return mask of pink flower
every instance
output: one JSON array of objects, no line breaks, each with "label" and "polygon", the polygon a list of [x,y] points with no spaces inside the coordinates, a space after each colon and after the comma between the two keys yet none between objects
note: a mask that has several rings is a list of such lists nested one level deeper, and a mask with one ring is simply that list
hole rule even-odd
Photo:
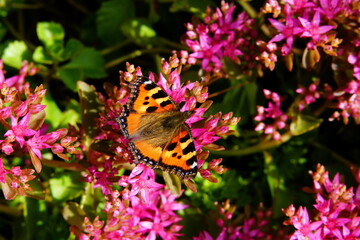
[{"label": "pink flower", "polygon": [[163,188],[164,186],[163,184],[159,184],[155,182],[155,174],[154,170],[142,164],[138,164],[133,170],[129,177],[125,180],[127,181],[121,180],[120,179],[119,185],[125,186],[124,185],[125,182],[131,186],[131,189],[129,197],[137,195],[139,192],[141,197],[145,203],[149,203],[151,200],[151,195],[148,194],[152,192],[153,191],[157,191]]},{"label": "pink flower", "polygon": [[[325,25],[321,26],[320,23],[321,23],[320,18],[320,12],[316,11],[311,22],[308,19],[301,17],[298,18],[300,22],[303,27],[303,32],[300,37],[311,37],[313,41],[316,45],[321,39],[322,41],[327,40],[327,36],[323,34],[335,28],[334,26],[330,25]],[[309,47],[310,46],[308,43],[308,47],[308,48],[312,49],[312,47]]]},{"label": "pink flower", "polygon": [[214,240],[214,239],[208,232],[204,231],[200,232],[200,233],[198,237],[193,237],[193,240]]},{"label": "pink flower", "polygon": [[4,168],[3,160],[0,158],[0,181],[1,183],[5,183],[5,178],[6,174],[8,174],[7,170]]},{"label": "pink flower", "polygon": [[291,217],[291,221],[294,226],[297,230],[291,237],[290,239],[304,239],[308,238],[313,239],[321,239],[320,235],[320,231],[318,230],[322,223],[323,222],[311,222],[306,208],[299,207],[299,208],[295,215]]},{"label": "pink flower", "polygon": [[[189,55],[190,60],[191,58],[202,59],[202,63],[201,65],[204,70],[209,72],[210,71],[214,69],[220,69],[223,65],[220,59],[222,57],[220,52],[218,51],[222,48],[223,44],[224,43],[220,43],[214,44],[210,41],[213,40],[209,37],[200,33],[199,40],[199,41],[186,40],[187,45],[195,52]],[[199,26],[198,30],[199,32],[201,28]]]},{"label": "pink flower", "polygon": [[347,61],[354,66],[353,69],[354,72],[353,75],[359,82],[360,80],[360,51],[356,53],[352,53],[348,55]]},{"label": "pink flower", "polygon": [[118,171],[115,167],[114,169],[110,160],[106,160],[104,163],[103,169],[98,169],[94,166],[90,166],[88,169],[88,172],[85,177],[88,182],[94,181],[95,179],[94,188],[100,187],[104,195],[108,195],[111,193],[112,189],[113,183],[108,180],[115,175]]},{"label": "pink flower", "polygon": [[282,48],[282,54],[283,56],[288,55],[291,51],[295,36],[302,32],[302,30],[299,26],[299,22],[297,19],[293,19],[290,15],[287,15],[285,24],[282,23],[273,19],[269,19],[270,23],[278,30],[279,34],[275,35],[270,41],[270,43],[273,42],[277,42],[286,39],[286,43]]},{"label": "pink flower", "polygon": [[315,3],[312,2],[312,0],[285,0],[285,2],[291,6],[294,10],[292,11],[297,12],[303,12],[304,10],[311,9],[316,6]]},{"label": "pink flower", "polygon": [[321,93],[318,89],[318,86],[320,81],[318,78],[314,83],[310,84],[308,88],[302,87],[296,89],[296,93],[303,95],[303,99],[301,100],[300,101],[298,105],[299,111],[301,111],[308,105],[315,102],[317,98],[318,99],[319,99],[321,95]]},{"label": "pink flower", "polygon": [[341,8],[349,7],[346,5],[348,5],[347,1],[337,0],[320,0],[319,2],[321,7],[315,9],[319,12],[327,18],[327,19],[331,20],[343,9]]},{"label": "pink flower", "polygon": [[4,136],[8,137],[15,140],[19,143],[21,147],[23,147],[25,143],[25,137],[33,136],[36,132],[35,130],[29,128],[28,124],[30,119],[30,113],[28,113],[19,121],[18,122],[18,118],[11,116],[11,129],[6,132],[5,132]]},{"label": "pink flower", "polygon": [[268,104],[267,108],[260,106],[257,107],[258,115],[254,117],[254,121],[255,120],[259,122],[255,128],[255,131],[262,131],[266,134],[268,134],[272,136],[274,140],[279,140],[281,135],[278,130],[285,128],[287,119],[287,115],[282,112],[280,108],[281,100],[280,102],[280,97],[278,94],[265,89],[264,94],[266,98],[272,100]]}]

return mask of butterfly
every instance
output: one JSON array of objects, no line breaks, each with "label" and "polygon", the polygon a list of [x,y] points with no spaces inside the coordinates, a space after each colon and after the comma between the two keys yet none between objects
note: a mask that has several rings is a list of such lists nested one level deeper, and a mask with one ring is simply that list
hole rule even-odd
[{"label": "butterfly", "polygon": [[185,122],[190,116],[192,112],[181,112],[179,107],[164,90],[148,78],[141,76],[137,76],[133,82],[129,83],[130,90],[130,96],[120,116],[116,120],[120,127],[121,132],[129,141],[128,145],[134,157],[135,164],[142,163],[152,168],[157,168],[175,175],[182,179],[194,178],[198,170],[198,165],[195,147],[190,128]]}]

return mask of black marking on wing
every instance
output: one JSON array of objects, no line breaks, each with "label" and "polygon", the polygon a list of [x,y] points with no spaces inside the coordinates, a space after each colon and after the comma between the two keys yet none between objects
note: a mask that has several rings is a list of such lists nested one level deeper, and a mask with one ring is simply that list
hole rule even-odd
[{"label": "black marking on wing", "polygon": [[[155,83],[151,82],[151,83],[145,85],[145,89],[149,91],[153,89],[158,87]],[[140,83],[143,83],[144,81],[151,80],[144,77],[142,78],[144,78],[142,82]]]},{"label": "black marking on wing", "polygon": [[158,99],[168,97],[168,94],[163,91],[164,90],[158,89],[160,90],[156,93],[152,95],[153,100],[154,99]]},{"label": "black marking on wing", "polygon": [[180,138],[180,142],[183,143],[189,140],[190,139],[190,135],[188,134],[187,133],[184,137]]},{"label": "black marking on wing", "polygon": [[184,155],[188,155],[187,154],[192,152],[195,151],[195,146],[193,142],[190,142],[182,151]]},{"label": "black marking on wing", "polygon": [[147,113],[151,113],[156,111],[156,110],[159,108],[155,106],[151,106],[147,108],[146,111]]},{"label": "black marking on wing", "polygon": [[196,156],[193,156],[193,157],[187,160],[186,163],[189,167],[190,166],[196,161],[197,161],[197,160]]},{"label": "black marking on wing", "polygon": [[172,151],[176,148],[177,144],[178,143],[174,142],[172,143],[167,146],[167,150],[170,151]]},{"label": "black marking on wing", "polygon": [[161,102],[160,106],[163,107],[167,106],[168,105],[173,103],[168,99],[168,100]]}]

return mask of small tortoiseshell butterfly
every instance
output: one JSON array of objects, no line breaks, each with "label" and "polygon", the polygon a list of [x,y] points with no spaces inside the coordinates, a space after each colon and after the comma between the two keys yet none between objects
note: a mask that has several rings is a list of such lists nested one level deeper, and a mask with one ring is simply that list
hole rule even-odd
[{"label": "small tortoiseshell butterfly", "polygon": [[120,127],[122,134],[129,140],[129,146],[134,158],[135,163],[142,163],[152,168],[157,168],[175,175],[182,179],[194,178],[197,173],[198,166],[195,147],[189,126],[185,122],[187,118],[191,115],[191,112],[180,112],[179,106],[175,103],[165,91],[149,79],[142,76],[137,76],[135,80],[128,84],[131,90],[130,97],[120,116],[116,120]]}]

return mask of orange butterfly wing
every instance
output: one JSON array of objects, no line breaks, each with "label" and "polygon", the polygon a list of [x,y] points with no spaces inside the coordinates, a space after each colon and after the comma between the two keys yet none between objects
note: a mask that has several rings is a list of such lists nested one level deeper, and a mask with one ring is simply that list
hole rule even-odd
[{"label": "orange butterfly wing", "polygon": [[177,109],[176,105],[168,95],[168,94],[153,82],[151,80],[144,77],[138,78],[130,85],[131,89],[131,95],[127,105],[130,111],[136,111],[137,113],[144,114],[148,113],[159,112],[172,111]]},{"label": "orange butterfly wing", "polygon": [[198,169],[197,162],[196,151],[194,143],[191,134],[190,129],[184,124],[182,127],[163,150],[160,160],[159,166],[163,171],[167,171],[180,177],[181,178],[191,178],[195,177]]},{"label": "orange butterfly wing", "polygon": [[[158,86],[149,79],[144,77],[139,76],[129,85],[131,89],[130,97],[120,117],[116,119],[120,126],[121,131],[126,138],[130,140],[129,145],[135,159],[135,163],[143,163],[152,168],[158,168],[175,174],[182,178],[187,178],[194,177],[197,172],[197,163],[195,147],[190,130],[183,119],[188,114],[179,112],[178,108],[171,98]],[[161,129],[165,129],[162,124],[173,121],[182,123],[177,128],[170,131],[161,131]]]}]

